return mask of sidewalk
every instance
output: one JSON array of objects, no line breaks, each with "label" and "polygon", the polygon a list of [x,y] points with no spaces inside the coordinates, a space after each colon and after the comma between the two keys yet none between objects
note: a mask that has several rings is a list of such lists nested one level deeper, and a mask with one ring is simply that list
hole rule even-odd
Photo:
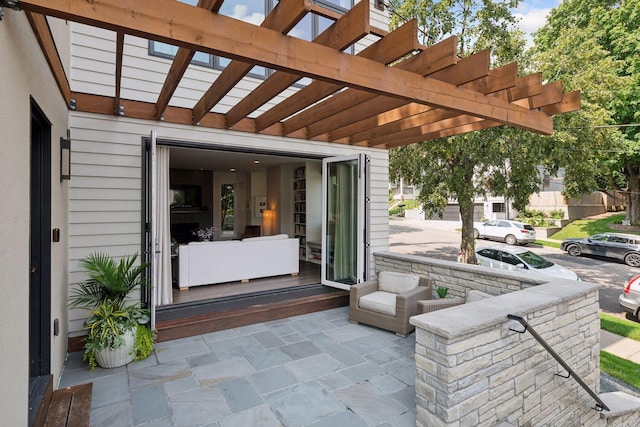
[{"label": "sidewalk", "polygon": [[626,359],[636,364],[640,364],[640,341],[633,340],[601,329],[601,342],[600,340],[601,349],[619,357]]}]

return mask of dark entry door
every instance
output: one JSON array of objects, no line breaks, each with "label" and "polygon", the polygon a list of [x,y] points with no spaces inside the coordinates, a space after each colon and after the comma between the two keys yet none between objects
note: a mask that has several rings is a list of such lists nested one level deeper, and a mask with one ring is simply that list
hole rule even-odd
[{"label": "dark entry door", "polygon": [[51,251],[50,247],[51,207],[51,125],[36,103],[32,99],[31,108],[31,127],[30,194],[30,290],[29,298],[30,302],[29,315],[29,353],[30,397],[34,392],[34,388],[38,386],[40,379],[49,375],[51,368],[50,364],[51,284]]}]

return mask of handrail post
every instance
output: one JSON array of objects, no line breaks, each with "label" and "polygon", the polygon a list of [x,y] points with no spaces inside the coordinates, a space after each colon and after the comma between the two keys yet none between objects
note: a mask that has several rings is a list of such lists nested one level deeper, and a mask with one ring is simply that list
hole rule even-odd
[{"label": "handrail post", "polygon": [[611,411],[607,406],[598,396],[569,366],[561,357],[559,354],[554,351],[551,347],[531,326],[523,317],[515,315],[509,314],[507,316],[509,319],[518,321],[525,329],[522,331],[511,329],[512,331],[520,333],[526,333],[528,330],[534,338],[545,348],[568,373],[571,376],[583,387],[596,402],[596,406],[594,409],[600,411],[604,410]]}]

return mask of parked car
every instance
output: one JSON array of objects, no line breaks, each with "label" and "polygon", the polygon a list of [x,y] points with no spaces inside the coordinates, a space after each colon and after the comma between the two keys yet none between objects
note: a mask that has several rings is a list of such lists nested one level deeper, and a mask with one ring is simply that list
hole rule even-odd
[{"label": "parked car", "polygon": [[574,280],[580,280],[577,274],[566,268],[554,263],[548,259],[525,248],[510,246],[500,244],[477,248],[476,255],[478,265],[513,271],[522,271],[530,273],[537,276],[551,277]]},{"label": "parked car", "polygon": [[579,256],[583,254],[593,255],[612,258],[624,261],[629,266],[640,267],[640,236],[616,233],[601,233],[585,238],[572,238],[566,239],[561,242],[561,249],[565,251],[572,256]]},{"label": "parked car", "polygon": [[622,309],[627,312],[630,313],[638,319],[640,308],[640,274],[631,277],[626,281],[623,293],[619,297],[619,303]]},{"label": "parked car", "polygon": [[536,233],[534,229],[531,225],[509,220],[492,220],[482,223],[474,223],[474,239],[484,238],[492,240],[496,240],[504,242],[510,245],[531,243],[535,241],[536,237]]}]

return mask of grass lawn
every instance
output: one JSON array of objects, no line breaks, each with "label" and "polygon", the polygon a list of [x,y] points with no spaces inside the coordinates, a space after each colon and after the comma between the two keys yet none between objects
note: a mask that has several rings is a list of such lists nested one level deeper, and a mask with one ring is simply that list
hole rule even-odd
[{"label": "grass lawn", "polygon": [[[602,371],[636,388],[640,389],[640,365],[637,364],[604,351],[600,351],[600,367]],[[601,329],[639,341],[640,341],[640,323],[631,321],[603,313],[600,313],[601,325]]]},{"label": "grass lawn", "polygon": [[640,365],[634,363],[628,360],[619,357],[604,351],[600,351],[600,370],[619,380],[636,388],[636,389],[640,389]]},{"label": "grass lawn", "polygon": [[[591,235],[599,233],[617,231],[609,227],[610,224],[619,223],[624,219],[625,215],[613,215],[606,218],[591,220],[587,219],[574,221],[551,236],[555,240],[562,240],[566,238],[579,237],[587,237]],[[630,234],[639,234],[637,233],[627,233]]]}]

